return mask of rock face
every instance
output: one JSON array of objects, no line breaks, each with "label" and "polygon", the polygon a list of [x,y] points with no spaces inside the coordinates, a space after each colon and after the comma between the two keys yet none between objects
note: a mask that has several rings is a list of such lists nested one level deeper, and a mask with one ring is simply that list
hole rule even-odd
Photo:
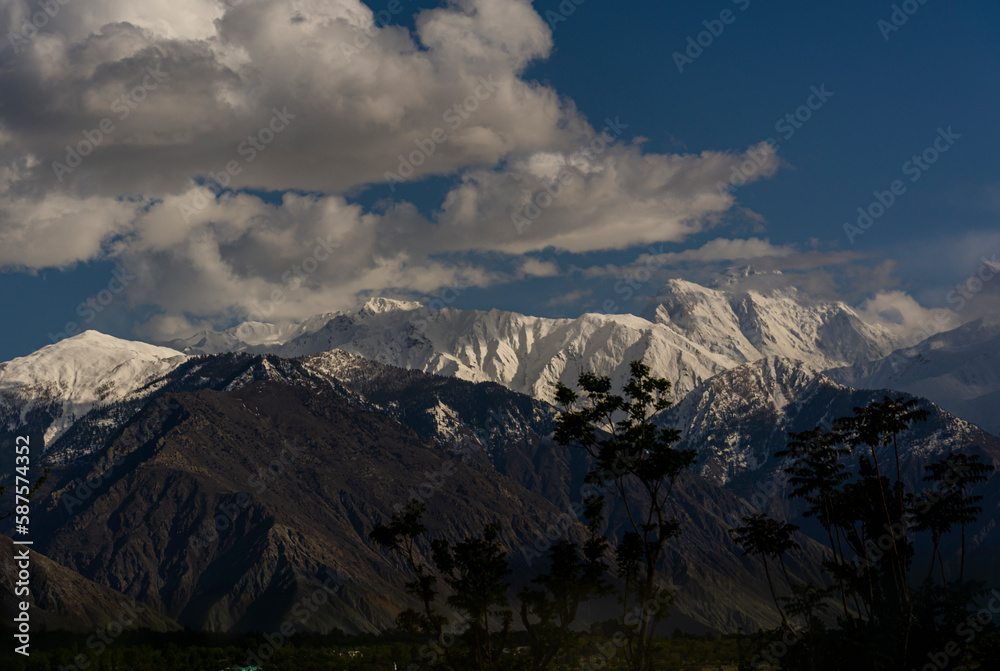
[{"label": "rock face", "polygon": [[[682,428],[682,445],[696,449],[702,455],[701,472],[720,484],[754,478],[776,465],[772,455],[786,445],[788,433],[829,425],[835,418],[852,414],[853,408],[882,400],[884,396],[913,398],[907,394],[885,389],[877,391],[855,389],[838,383],[801,362],[775,357],[770,357],[736,367],[702,384],[662,414],[662,423]],[[924,400],[923,406],[932,412],[929,421],[916,424],[903,438],[901,454],[915,468],[948,451],[959,451],[972,446],[1000,456],[1000,439]]]},{"label": "rock face", "polygon": [[[192,359],[175,369],[144,398],[95,409],[51,446],[51,483],[40,493],[36,524],[48,531],[40,548],[54,559],[167,614],[186,626],[216,630],[274,630],[287,618],[306,631],[368,631],[390,627],[396,611],[409,602],[402,587],[408,575],[400,563],[367,540],[367,532],[413,495],[427,501],[429,534],[455,540],[498,522],[520,586],[544,566],[545,532],[576,517],[586,467],[581,452],[551,443],[554,408],[495,384],[469,382],[390,367],[342,353],[328,353],[295,361],[241,354]],[[677,484],[673,508],[685,531],[669,550],[670,576],[681,588],[672,625],[697,630],[727,630],[773,624],[763,573],[733,548],[727,534],[732,513],[742,507],[738,497],[693,474]],[[789,562],[793,575],[809,576],[819,547],[802,538],[806,550]],[[584,619],[611,619],[617,609],[609,604],[589,604]],[[315,594],[325,602],[302,621],[303,604]],[[611,532],[620,532],[625,521],[620,508],[610,515]],[[582,528],[575,522],[568,534],[582,536]]]},{"label": "rock face", "polygon": [[65,630],[83,632],[94,631],[115,622],[124,629],[150,629],[158,631],[172,631],[180,628],[175,622],[150,607],[111,589],[94,582],[32,550],[28,549],[30,566],[30,590],[27,596],[15,593],[19,569],[15,562],[15,555],[21,555],[25,546],[15,546],[9,537],[0,536],[0,611],[4,627],[10,627],[22,601],[28,601],[32,630],[37,631]]},{"label": "rock face", "polygon": [[801,360],[821,369],[871,360],[887,355],[899,343],[883,328],[865,323],[852,308],[842,303],[814,301],[794,290],[741,290],[733,286],[705,287],[681,280],[670,280],[640,316],[587,314],[575,319],[545,319],[501,311],[432,310],[417,303],[376,298],[354,311],[316,316],[296,326],[282,329],[268,325],[248,324],[222,332],[204,332],[166,345],[189,354],[210,354],[225,351],[244,351],[294,357],[341,349],[378,362],[473,381],[491,381],[551,403],[556,381],[573,385],[582,371],[611,376],[617,383],[627,379],[629,361],[641,359],[658,375],[672,380],[676,394],[683,395],[699,383],[731,367],[772,355]]},{"label": "rock face", "polygon": [[874,361],[831,370],[827,373],[835,379],[855,387],[871,389],[896,389],[928,398],[951,412],[980,426],[996,435],[1000,435],[1000,318],[983,317],[950,331],[934,335],[914,346],[897,350],[885,357]]},{"label": "rock face", "polygon": [[[700,385],[679,403],[663,412],[660,422],[682,429],[680,446],[692,448],[700,453],[698,473],[781,518],[795,516],[799,506],[787,504],[782,462],[772,456],[787,445],[787,433],[808,430],[820,426],[828,427],[835,418],[852,414],[853,409],[886,397],[913,397],[888,390],[871,391],[848,388],[796,361],[773,357],[738,366]],[[931,411],[928,421],[916,423],[899,441],[903,478],[911,492],[922,489],[925,464],[951,451],[978,454],[984,463],[1000,468],[1000,439],[925,400],[921,406]],[[984,515],[966,531],[973,540],[967,562],[976,577],[986,580],[995,575],[1000,539],[995,523],[1000,511],[1000,474],[993,473],[990,481],[979,486],[977,493],[984,495]],[[957,555],[957,534],[945,535],[945,552],[952,561]],[[878,455],[882,463],[894,461],[892,446],[885,446]],[[803,528],[821,540],[818,530],[803,523]]]},{"label": "rock face", "polygon": [[[552,509],[545,500],[511,483],[480,475],[476,464],[446,463],[445,455],[396,422],[352,406],[332,392],[259,381],[232,393],[207,390],[161,396],[123,428],[108,446],[104,459],[120,465],[87,495],[67,485],[75,474],[72,465],[55,470],[57,485],[40,520],[53,530],[42,545],[52,557],[165,612],[187,626],[215,630],[271,630],[298,614],[303,601],[318,591],[326,607],[301,623],[305,630],[328,631],[334,627],[354,632],[388,628],[399,604],[406,601],[400,588],[404,571],[367,540],[367,532],[391,513],[393,505],[405,503],[410,488],[428,493],[428,525],[434,533],[455,537],[483,527],[483,510],[500,521],[507,537],[525,537]],[[439,487],[421,490],[423,484],[444,479]]]},{"label": "rock face", "polygon": [[[493,312],[432,311],[413,303],[376,300],[348,315],[326,315],[284,330],[260,324],[202,344],[248,350],[196,357],[197,346],[174,343],[186,353],[86,333],[0,367],[0,441],[26,433],[53,474],[42,494],[35,528],[46,530],[38,549],[60,564],[192,627],[224,631],[275,630],[287,618],[309,631],[386,629],[407,601],[403,566],[369,542],[367,532],[414,495],[427,501],[429,534],[456,540],[498,521],[521,585],[538,569],[544,531],[579,508],[586,464],[580,452],[552,444],[555,410],[543,400],[557,379],[573,386],[580,372],[593,370],[623,380],[631,359],[644,359],[656,374],[676,381],[677,404],[662,415],[662,423],[683,429],[683,444],[699,450],[698,472],[680,479],[672,502],[684,534],[670,547],[666,565],[680,590],[673,625],[714,630],[752,629],[775,624],[764,575],[732,546],[727,532],[738,512],[781,467],[770,456],[784,446],[787,432],[813,428],[883,395],[838,384],[818,371],[850,350],[882,353],[887,341],[836,305],[814,319],[783,304],[788,296],[751,296],[677,283],[653,305],[651,318],[587,315],[575,320],[545,320]],[[917,479],[925,462],[949,449],[974,450],[1000,464],[998,439],[934,407],[932,417],[903,447],[908,478]],[[970,530],[970,572],[983,576],[996,569],[999,490],[990,483],[983,525]],[[821,548],[803,535],[803,551],[788,562],[793,576],[811,577]],[[606,605],[591,604],[583,617],[598,621],[615,615]],[[767,503],[780,517],[793,514],[778,490]],[[626,528],[623,510],[612,509],[608,525],[613,536]],[[815,362],[798,360],[810,343],[819,343]],[[291,359],[253,349],[299,356]]]}]

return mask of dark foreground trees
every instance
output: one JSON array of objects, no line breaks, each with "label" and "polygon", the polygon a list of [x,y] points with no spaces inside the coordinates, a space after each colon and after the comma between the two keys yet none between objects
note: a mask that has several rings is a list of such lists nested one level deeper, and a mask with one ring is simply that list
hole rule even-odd
[{"label": "dark foreground trees", "polygon": [[[590,460],[586,481],[596,493],[585,501],[586,541],[562,540],[549,550],[547,569],[511,599],[507,557],[494,525],[456,543],[424,538],[423,505],[415,502],[372,531],[370,538],[401,556],[414,577],[406,587],[421,605],[400,615],[399,627],[420,635],[419,666],[459,670],[601,668],[640,671],[669,667],[654,632],[672,605],[672,588],[664,583],[666,549],[682,530],[670,511],[670,498],[677,480],[695,463],[695,451],[677,449],[678,431],[659,427],[653,416],[669,406],[669,381],[652,377],[647,366],[634,361],[629,379],[617,394],[608,378],[583,374],[577,392],[559,384],[556,441],[585,450]],[[965,580],[966,530],[982,510],[976,489],[994,469],[974,455],[950,453],[926,464],[921,488],[905,484],[901,438],[928,414],[913,400],[884,398],[822,427],[790,435],[788,447],[775,456],[785,458],[789,498],[803,501],[805,520],[815,519],[828,545],[821,567],[825,579],[813,585],[790,573],[784,557],[799,548],[796,525],[755,513],[730,532],[736,545],[762,564],[781,625],[774,631],[755,634],[746,649],[742,668],[827,670],[989,668],[998,641],[992,615],[1000,611],[1000,591]],[[617,576],[619,608],[614,620],[593,630],[604,642],[586,644],[581,656],[578,610],[588,600],[610,594],[610,574]],[[942,548],[950,533],[962,539],[956,565],[946,562]],[[504,654],[515,638],[525,645],[517,654]]]},{"label": "dark foreground trees", "polygon": [[[564,408],[557,420],[555,438],[560,444],[577,446],[587,451],[592,463],[585,481],[611,496],[627,523],[615,547],[618,576],[625,585],[621,597],[624,637],[623,654],[630,670],[641,671],[651,668],[649,648],[657,623],[666,616],[668,608],[648,608],[647,604],[669,604],[672,598],[671,588],[658,580],[667,543],[681,532],[680,524],[669,512],[669,502],[676,480],[697,461],[694,450],[677,450],[673,445],[679,438],[678,430],[660,428],[653,420],[655,414],[669,407],[670,381],[651,376],[648,365],[635,361],[630,364],[630,377],[619,394],[612,393],[610,378],[585,373],[578,379],[583,396],[559,383],[555,400]],[[605,495],[596,495],[587,501],[588,516],[593,527],[607,512]]]},{"label": "dark foreground trees", "polygon": [[[924,488],[916,492],[905,484],[898,442],[914,423],[925,420],[928,412],[917,407],[917,400],[883,398],[834,421],[830,430],[821,427],[791,435],[787,448],[775,455],[790,459],[786,469],[791,498],[803,499],[807,506],[803,516],[816,518],[829,539],[829,556],[822,564],[828,579],[821,585],[798,584],[785,576],[790,596],[775,599],[782,626],[773,636],[782,638],[781,669],[943,669],[987,661],[991,654],[981,648],[992,637],[979,635],[993,624],[979,607],[989,599],[989,586],[965,581],[965,529],[982,510],[971,488],[985,480],[994,467],[981,463],[978,455],[949,453],[925,465]],[[744,526],[734,531],[734,539],[747,553],[779,559],[791,546],[787,537],[775,530],[782,525],[761,515],[744,517]],[[943,537],[957,530],[962,533],[959,567],[950,577],[941,550]],[[839,604],[835,625],[815,614],[833,603]],[[792,605],[804,621],[798,629],[785,614]],[[929,545],[931,552],[918,555],[917,548]],[[918,536],[925,535],[929,543],[918,545]],[[915,564],[927,572],[914,576]]]},{"label": "dark foreground trees", "polygon": [[[608,512],[605,494],[595,494],[584,502],[590,538],[580,544],[566,538],[549,549],[548,572],[534,577],[531,585],[518,593],[520,620],[528,636],[531,671],[550,669],[560,651],[572,643],[578,607],[587,600],[610,593],[605,558],[610,541],[621,589],[621,617],[613,648],[600,653],[602,667],[612,656],[624,661],[629,669],[643,671],[652,668],[650,649],[656,624],[665,617],[673,598],[672,589],[658,578],[667,542],[681,532],[678,521],[668,514],[668,501],[678,476],[695,462],[694,451],[673,448],[679,433],[654,425],[653,416],[668,406],[669,381],[652,377],[647,366],[633,361],[629,379],[619,394],[612,393],[610,379],[584,373],[579,382],[583,397],[560,383],[556,399],[564,408],[557,418],[556,441],[586,450],[592,459],[586,482],[615,500],[627,526],[621,536],[609,539],[599,533]],[[397,620],[402,628],[428,636],[431,643],[429,657],[454,669],[509,669],[500,653],[511,630],[512,612],[506,606],[507,564],[494,527],[487,527],[480,536],[469,537],[452,548],[445,540],[431,540],[433,567],[419,561],[415,547],[426,530],[421,520],[425,508],[413,502],[387,524],[374,528],[371,539],[402,556],[415,576],[406,589],[422,603],[422,610],[406,610]],[[449,644],[442,602],[460,614],[460,647]],[[450,593],[442,598],[438,576],[442,577]]]},{"label": "dark foreground trees", "polygon": [[[370,534],[372,540],[404,557],[416,578],[406,585],[408,592],[421,600],[422,610],[408,609],[399,615],[397,622],[402,630],[427,638],[416,655],[422,660],[439,668],[482,671],[515,668],[536,671],[550,669],[558,653],[570,645],[575,637],[572,628],[580,604],[607,591],[602,543],[594,538],[583,544],[583,553],[574,541],[564,540],[551,547],[548,571],[537,576],[519,594],[521,622],[528,636],[530,655],[515,658],[504,653],[511,631],[513,615],[508,599],[510,569],[495,525],[487,525],[481,535],[468,537],[452,545],[438,538],[430,542],[433,567],[418,560],[416,546],[426,530],[421,520],[426,508],[420,502],[411,502],[404,510],[394,515],[389,524],[376,527]],[[442,576],[447,596],[439,588],[438,575]],[[452,616],[445,615],[444,604],[450,608]]]}]

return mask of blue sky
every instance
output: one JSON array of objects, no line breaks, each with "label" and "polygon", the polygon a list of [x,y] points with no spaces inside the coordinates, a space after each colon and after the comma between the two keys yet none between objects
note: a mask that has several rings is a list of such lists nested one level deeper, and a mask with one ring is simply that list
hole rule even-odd
[{"label": "blue sky", "polygon": [[[0,326],[0,361],[30,352],[60,336],[69,321],[124,337],[166,338],[192,328],[232,326],[253,310],[242,294],[260,290],[259,302],[278,286],[286,260],[307,257],[323,221],[351,221],[356,230],[378,230],[340,248],[373,263],[338,273],[327,266],[308,278],[273,319],[297,319],[324,309],[343,309],[373,293],[432,301],[446,286],[464,286],[450,304],[460,308],[505,309],[546,316],[574,316],[586,311],[636,312],[667,276],[705,281],[726,266],[753,263],[783,270],[808,290],[857,304],[877,292],[901,291],[925,308],[944,307],[948,291],[1000,250],[1000,173],[994,152],[1000,145],[1000,6],[993,2],[886,2],[795,3],[749,0],[688,3],[536,1],[531,7],[551,36],[550,44],[519,44],[519,35],[538,28],[514,1],[495,29],[476,24],[478,42],[459,49],[461,16],[477,12],[476,3],[408,2],[356,57],[358,67],[382,57],[364,80],[346,76],[323,89],[323,71],[298,69],[284,81],[251,56],[268,39],[283,40],[293,64],[296,44],[249,29],[256,2],[236,3],[217,39],[211,24],[219,10],[192,0],[184,25],[171,25],[151,9],[132,15],[74,14],[71,6],[18,50],[0,54],[0,175],[15,174],[0,187],[0,298],[6,318]],[[572,152],[575,143],[601,132],[607,117],[627,125],[606,160],[629,166],[620,194],[602,193],[606,221],[593,222],[593,241],[577,246],[565,231],[526,245],[469,230],[470,243],[416,244],[449,225],[459,238],[469,226],[454,200],[470,184],[476,221],[488,219],[490,198],[502,203],[510,184],[524,182],[516,161]],[[350,146],[350,137],[384,112],[388,129],[400,132],[399,152],[409,151],[456,96],[441,79],[471,77],[482,59],[488,67],[510,65],[510,77],[558,97],[559,110],[540,96],[521,111],[516,97],[487,99],[463,129],[469,135],[441,145],[435,168],[391,189],[376,176],[397,167],[390,158],[363,171],[368,142]],[[228,138],[212,148],[191,129],[234,126],[235,119],[262,126],[283,101],[300,115],[231,186],[233,201],[203,228],[170,235],[179,218],[154,217],[166,203],[239,155]],[[65,181],[55,182],[47,166],[99,120],[103,103],[77,116],[52,101],[72,93],[84,101],[129,88],[149,58],[166,59],[173,75],[127,120]],[[735,203],[701,207],[692,185],[682,204],[659,192],[637,211],[613,206],[647,193],[640,172],[651,155],[663,171],[675,155],[692,157],[669,188],[685,189],[707,175],[729,175],[716,152],[744,165],[744,151],[775,137],[778,161],[735,192]],[[45,46],[93,44],[103,25],[111,45],[147,41],[98,69],[46,76]],[[704,254],[663,264],[629,301],[615,284],[651,245],[664,253],[701,249],[716,239],[750,241],[746,257]],[[843,229],[898,179],[906,188],[868,230],[851,241]],[[785,139],[775,124],[800,109],[820,87],[833,94]],[[904,172],[906,163],[933,145],[942,128],[953,138],[927,170]],[[400,93],[399,110],[422,106],[432,111],[423,119],[394,118],[390,95],[413,81],[414,91]],[[267,209],[276,219],[266,230],[218,224],[225,218],[251,220]],[[210,53],[229,70],[218,80],[189,55]],[[422,29],[418,11],[443,7],[441,26]],[[24,25],[12,2],[0,24],[6,35]],[[663,240],[654,240],[658,205],[679,212],[665,219]],[[677,59],[699,35],[704,45],[679,72]],[[365,80],[390,92],[367,108]],[[417,73],[384,83],[386,63]],[[536,220],[539,232],[546,218],[575,216],[560,204]],[[240,63],[228,46],[250,44],[251,61]],[[254,103],[241,107],[218,87],[229,86]],[[20,108],[32,103],[49,111],[34,119]],[[291,24],[326,25],[310,16],[293,16]],[[390,139],[370,154],[396,155]],[[328,148],[311,153],[332,125]],[[630,225],[645,216],[645,232],[631,234]],[[324,127],[316,110],[337,109]],[[196,249],[189,241],[199,235],[213,240]],[[135,281],[114,282],[114,268]],[[699,223],[679,234],[686,216]],[[142,199],[139,215],[124,205]],[[288,246],[270,255],[265,243]],[[516,207],[495,214],[501,224]],[[376,13],[390,3],[368,3]]]}]

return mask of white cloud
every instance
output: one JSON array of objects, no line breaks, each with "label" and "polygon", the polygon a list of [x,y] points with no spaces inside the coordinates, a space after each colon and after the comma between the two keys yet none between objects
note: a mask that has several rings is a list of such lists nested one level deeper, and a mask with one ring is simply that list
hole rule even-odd
[{"label": "white cloud", "polygon": [[519,269],[519,275],[527,277],[552,277],[556,276],[560,273],[560,269],[557,263],[550,261],[543,261],[529,257],[524,260]]},{"label": "white cloud", "polygon": [[881,324],[900,340],[914,344],[935,333],[949,330],[959,325],[960,319],[956,313],[942,308],[930,309],[923,307],[910,295],[901,291],[890,291],[879,293],[865,301],[857,309],[860,316],[870,323]]},{"label": "white cloud", "polygon": [[751,237],[747,239],[736,239],[718,238],[710,241],[698,248],[661,254],[641,256],[636,262],[641,264],[650,263],[665,266],[688,261],[706,262],[752,260],[764,258],[783,258],[796,253],[796,249],[789,245],[773,245],[769,240]]},{"label": "white cloud", "polygon": [[[623,248],[648,242],[677,241],[718,223],[735,202],[716,188],[746,156],[742,151],[676,155],[647,153],[623,133],[626,117],[604,135],[552,88],[522,77],[529,63],[547,57],[553,46],[551,30],[527,0],[460,0],[418,14],[415,33],[391,24],[369,38],[373,10],[357,0],[243,0],[230,6],[215,0],[92,0],[63,4],[52,23],[18,48],[0,50],[0,206],[1,264],[26,268],[69,267],[75,262],[114,257],[142,277],[129,291],[130,304],[153,304],[163,313],[147,327],[164,332],[244,317],[281,291],[270,318],[289,319],[351,305],[367,293],[430,292],[449,283],[484,286],[512,277],[460,260],[470,250],[495,259],[551,248],[575,252]],[[407,202],[388,202],[368,212],[343,197],[384,181],[388,171],[414,181],[433,174],[459,177],[430,221]],[[291,290],[287,274],[312,255],[319,239],[340,246],[335,262],[322,262]],[[561,178],[560,193],[519,231],[511,219]],[[0,34],[16,30],[35,5],[19,0],[0,9]],[[231,188],[285,192],[278,202],[246,193],[217,195],[212,178]],[[520,266],[519,276],[552,276],[557,265],[530,259]],[[757,177],[773,175],[777,162],[763,166]]]},{"label": "white cloud", "polygon": [[105,197],[74,198],[55,193],[41,201],[5,194],[0,190],[0,268],[31,269],[46,267],[68,268],[85,258],[96,258],[107,254],[107,242],[117,235],[128,231],[137,211],[136,203]]}]

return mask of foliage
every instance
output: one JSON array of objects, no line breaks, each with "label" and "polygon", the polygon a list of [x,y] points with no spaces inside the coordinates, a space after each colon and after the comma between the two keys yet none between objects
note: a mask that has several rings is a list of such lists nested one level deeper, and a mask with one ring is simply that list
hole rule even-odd
[{"label": "foliage", "polygon": [[[649,366],[634,360],[630,366],[630,376],[619,394],[613,394],[610,378],[587,373],[581,375],[578,382],[584,397],[561,383],[557,385],[556,401],[563,408],[557,419],[555,438],[559,444],[576,446],[586,450],[592,461],[586,480],[617,500],[628,521],[628,530],[618,538],[615,553],[619,578],[625,583],[621,599],[627,642],[622,651],[630,669],[645,671],[650,665],[649,648],[657,622],[665,616],[665,610],[645,608],[643,604],[660,603],[665,600],[657,578],[667,542],[681,532],[679,522],[668,514],[668,502],[678,477],[695,463],[695,451],[676,449],[673,445],[679,438],[678,430],[659,428],[653,420],[655,414],[669,407],[670,381],[651,376]],[[589,499],[587,513],[593,529],[605,513],[605,497],[597,495]],[[629,609],[639,609],[637,621],[629,622]]]},{"label": "foliage", "polygon": [[[821,427],[791,435],[787,448],[775,455],[788,458],[789,498],[801,498],[808,504],[803,516],[816,518],[828,535],[830,556],[822,564],[830,580],[824,585],[793,584],[786,579],[791,596],[778,598],[768,575],[782,625],[794,633],[780,662],[782,668],[827,669],[891,669],[921,667],[930,659],[938,659],[972,611],[982,587],[964,581],[965,529],[982,510],[970,488],[986,480],[993,467],[980,463],[978,455],[951,453],[926,465],[924,481],[932,485],[919,492],[908,491],[903,476],[898,439],[916,422],[925,420],[929,412],[917,407],[917,400],[885,397],[834,421],[830,431]],[[781,559],[783,553],[795,548],[789,532],[795,528],[756,514],[744,518],[744,525],[733,532],[734,539],[747,553],[766,558]],[[950,581],[940,549],[942,537],[959,527],[963,533],[959,575]],[[926,578],[919,584],[911,574],[916,555],[915,534],[929,533],[932,547]],[[826,595],[836,596],[840,606],[836,628],[828,628],[820,614]],[[891,446],[894,467],[885,475],[885,453]],[[976,649],[970,646],[960,652],[964,662],[973,661]],[[797,618],[805,621],[803,631],[797,631],[790,622]],[[856,457],[856,473],[847,467],[850,457]],[[933,580],[934,569],[939,569],[939,581]]]}]

